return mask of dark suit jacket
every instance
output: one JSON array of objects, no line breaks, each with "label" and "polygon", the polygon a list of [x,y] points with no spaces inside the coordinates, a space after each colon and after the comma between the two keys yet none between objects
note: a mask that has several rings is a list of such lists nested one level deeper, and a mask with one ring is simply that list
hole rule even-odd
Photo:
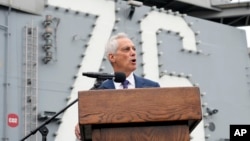
[{"label": "dark suit jacket", "polygon": [[[155,87],[160,87],[159,83],[152,81],[148,79],[147,79],[134,75],[135,82],[135,86],[136,88],[140,88]],[[98,89],[115,89],[115,87],[113,81],[114,80],[107,80],[105,81],[104,81]]]}]

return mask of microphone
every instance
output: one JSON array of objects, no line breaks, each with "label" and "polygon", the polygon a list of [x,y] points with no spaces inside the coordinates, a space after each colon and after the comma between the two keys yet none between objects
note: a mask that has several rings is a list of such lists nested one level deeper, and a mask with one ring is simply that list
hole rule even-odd
[{"label": "microphone", "polygon": [[114,77],[114,81],[117,82],[124,82],[126,79],[126,77],[125,73],[121,72],[115,72],[114,74],[104,73],[88,72],[84,73],[81,74],[84,76],[100,79],[113,79]]}]

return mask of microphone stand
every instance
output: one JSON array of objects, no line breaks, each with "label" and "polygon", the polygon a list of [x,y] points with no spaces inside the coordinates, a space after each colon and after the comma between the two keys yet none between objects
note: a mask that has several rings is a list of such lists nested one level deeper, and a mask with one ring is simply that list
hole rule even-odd
[{"label": "microphone stand", "polygon": [[42,141],[47,141],[47,135],[49,131],[47,127],[46,126],[46,125],[56,118],[56,117],[62,113],[70,107],[77,102],[78,102],[78,98],[72,102],[68,105],[53,116],[49,119],[48,119],[42,124],[35,129],[33,130],[27,135],[22,139],[19,141],[25,141],[25,139],[26,139],[32,135],[33,135],[38,131],[41,133],[42,137]]},{"label": "microphone stand", "polygon": [[[78,102],[78,98],[76,99],[68,105],[53,116],[45,121],[44,123],[39,126],[35,129],[33,130],[27,135],[20,140],[20,141],[24,141],[32,135],[34,135],[38,130],[41,133],[42,137],[42,141],[47,141],[47,135],[49,132],[48,128],[45,126],[53,120],[59,115],[69,108],[70,107],[77,102]],[[93,90],[98,89],[98,88],[102,83],[104,80],[105,79],[97,79],[95,84],[94,85],[90,90]]]}]

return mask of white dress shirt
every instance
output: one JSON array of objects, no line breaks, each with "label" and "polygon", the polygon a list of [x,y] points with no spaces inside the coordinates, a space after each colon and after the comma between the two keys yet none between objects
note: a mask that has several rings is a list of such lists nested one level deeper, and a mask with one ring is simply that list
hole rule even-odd
[{"label": "white dress shirt", "polygon": [[[129,81],[128,88],[128,89],[132,89],[135,88],[135,83],[134,74],[132,73],[125,79]],[[115,89],[123,89],[123,85],[120,83],[115,82],[114,81]]]}]

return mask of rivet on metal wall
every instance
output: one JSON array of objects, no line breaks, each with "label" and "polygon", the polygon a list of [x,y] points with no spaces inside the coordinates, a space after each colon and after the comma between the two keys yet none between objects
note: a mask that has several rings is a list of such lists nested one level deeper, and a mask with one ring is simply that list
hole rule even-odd
[{"label": "rivet on metal wall", "polygon": [[178,36],[180,36],[180,32],[178,32],[174,33]]},{"label": "rivet on metal wall", "polygon": [[80,63],[78,66],[77,64],[77,68],[80,68],[81,67]]},{"label": "rivet on metal wall", "polygon": [[145,77],[145,75],[147,74],[143,73],[142,72],[141,77]]},{"label": "rivet on metal wall", "polygon": [[184,73],[180,73],[176,75],[179,77],[184,77]]},{"label": "rivet on metal wall", "polygon": [[162,41],[158,41],[157,44],[158,45],[162,44]]},{"label": "rivet on metal wall", "polygon": [[161,72],[162,74],[166,75],[168,72],[169,71],[165,70]]},{"label": "rivet on metal wall", "polygon": [[79,11],[76,11],[75,13],[76,15],[79,14]]},{"label": "rivet on metal wall", "polygon": [[195,34],[196,36],[200,34],[200,31],[196,31]]},{"label": "rivet on metal wall", "polygon": [[69,9],[65,9],[65,12],[69,12]]},{"label": "rivet on metal wall", "polygon": [[143,50],[141,53],[140,51],[140,55],[143,55],[144,54]]},{"label": "rivet on metal wall", "polygon": [[193,86],[197,86],[198,88],[199,84],[200,83],[196,83],[194,84],[193,85]]},{"label": "rivet on metal wall", "polygon": [[189,22],[188,25],[189,26],[193,26],[193,22]]},{"label": "rivet on metal wall", "polygon": [[171,30],[167,30],[166,33],[169,34],[171,33]]},{"label": "rivet on metal wall", "polygon": [[156,6],[152,6],[151,9],[151,11],[156,10],[158,8]]},{"label": "rivet on metal wall", "polygon": [[183,48],[179,50],[182,52],[184,52],[186,50]]},{"label": "rivet on metal wall", "polygon": [[56,132],[54,133],[53,134],[54,137],[58,135],[58,133]]},{"label": "rivet on metal wall", "polygon": [[168,73],[170,74],[168,75],[173,76],[177,73],[173,71],[173,72]]},{"label": "rivet on metal wall", "polygon": [[173,13],[175,16],[179,16],[181,14],[177,11]]},{"label": "rivet on metal wall", "polygon": [[90,45],[88,44],[89,43],[85,44],[85,48],[86,48]]},{"label": "rivet on metal wall", "polygon": [[81,53],[81,58],[85,57],[85,56],[84,52],[82,55]]},{"label": "rivet on metal wall", "polygon": [[62,122],[62,120],[60,118],[58,121],[57,119],[57,124],[61,124]]},{"label": "rivet on metal wall", "polygon": [[121,20],[122,19],[118,18],[114,21],[117,23],[121,21]]},{"label": "rivet on metal wall", "polygon": [[146,64],[142,62],[140,65],[140,66],[144,66]]},{"label": "rivet on metal wall", "polygon": [[141,23],[142,20],[138,20],[137,23]]},{"label": "rivet on metal wall", "polygon": [[182,36],[181,35],[179,39],[182,40],[185,38]]},{"label": "rivet on metal wall", "polygon": [[204,128],[208,128],[209,126],[208,122],[207,124],[206,122],[204,125]]},{"label": "rivet on metal wall", "polygon": [[143,44],[143,41],[140,41],[139,44]]},{"label": "rivet on metal wall", "polygon": [[174,12],[170,9],[165,12],[168,14],[172,14]]},{"label": "rivet on metal wall", "polygon": [[47,4],[45,4],[44,7],[47,8],[50,6]]},{"label": "rivet on metal wall", "polygon": [[102,60],[104,61],[108,60],[107,59],[106,55],[105,58],[104,56]]},{"label": "rivet on metal wall", "polygon": [[160,78],[164,76],[164,74],[160,73],[159,76]]},{"label": "rivet on metal wall", "polygon": [[187,17],[187,14],[181,14],[181,16],[182,18]]},{"label": "rivet on metal wall", "polygon": [[75,87],[73,86],[71,86],[70,89],[71,90]]},{"label": "rivet on metal wall", "polygon": [[60,7],[55,7],[55,10],[58,10],[59,8]]},{"label": "rivet on metal wall", "polygon": [[101,71],[105,70],[105,67],[103,66],[102,65],[99,69],[99,71]]},{"label": "rivet on metal wall", "polygon": [[115,11],[116,13],[120,11],[120,8],[119,7],[115,9]]},{"label": "rivet on metal wall", "polygon": [[149,14],[150,13],[146,13],[143,17],[144,18],[146,18]]},{"label": "rivet on metal wall", "polygon": [[99,68],[99,72],[103,72],[103,69],[101,68]]},{"label": "rivet on metal wall", "polygon": [[186,77],[187,79],[188,77],[188,79],[192,77],[192,74],[188,74]]},{"label": "rivet on metal wall", "polygon": [[118,28],[116,27],[115,27],[111,30],[114,31],[112,32],[117,31]]},{"label": "rivet on metal wall", "polygon": [[143,34],[141,33],[144,31],[140,30],[138,32],[139,34]]},{"label": "rivet on metal wall", "polygon": [[73,79],[76,79],[77,77],[77,75],[73,76]]},{"label": "rivet on metal wall", "polygon": [[206,92],[199,93],[202,95],[200,96],[206,96]]},{"label": "rivet on metal wall", "polygon": [[205,107],[209,104],[205,102],[201,104],[203,108],[204,107]]},{"label": "rivet on metal wall", "polygon": [[159,53],[158,51],[158,56],[162,56],[163,54],[163,52],[161,50]]},{"label": "rivet on metal wall", "polygon": [[71,99],[70,95],[69,97],[68,95],[65,100],[68,101]]},{"label": "rivet on metal wall", "polygon": [[161,32],[161,30],[157,30],[159,31],[156,31],[156,35],[159,35]]},{"label": "rivet on metal wall", "polygon": [[196,45],[202,44],[201,43],[200,39],[199,41],[196,41]]},{"label": "rivet on metal wall", "polygon": [[85,16],[89,17],[87,16],[91,15],[89,13],[85,13]]},{"label": "rivet on metal wall", "polygon": [[162,67],[163,65],[164,64],[160,63],[159,62],[158,67]]},{"label": "rivet on metal wall", "polygon": [[195,53],[197,54],[201,54],[202,52],[203,51],[199,50]]},{"label": "rivet on metal wall", "polygon": [[95,22],[92,26],[93,29],[96,25]]},{"label": "rivet on metal wall", "polygon": [[160,12],[165,12],[165,9],[164,8],[160,8],[159,11]]},{"label": "rivet on metal wall", "polygon": [[211,136],[212,135],[208,134],[206,135],[205,136],[206,140],[207,139],[211,137]]},{"label": "rivet on metal wall", "polygon": [[92,38],[92,33],[88,34],[89,39],[91,36]]},{"label": "rivet on metal wall", "polygon": [[208,117],[209,116],[208,113],[204,113],[203,116],[204,117]]}]

